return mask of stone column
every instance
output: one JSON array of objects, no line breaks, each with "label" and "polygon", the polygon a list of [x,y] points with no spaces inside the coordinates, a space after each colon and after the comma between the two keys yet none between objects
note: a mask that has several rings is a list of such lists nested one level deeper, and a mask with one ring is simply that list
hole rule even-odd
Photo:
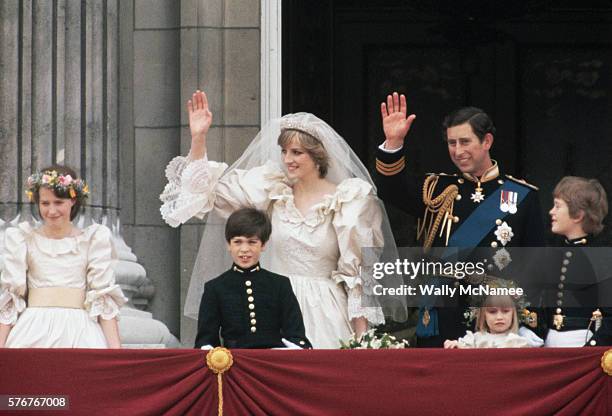
[{"label": "stone column", "polygon": [[121,237],[119,214],[121,191],[119,160],[121,152],[119,90],[119,47],[120,43],[119,0],[53,0],[46,1],[24,0],[5,0],[0,2],[0,162],[0,235],[3,229],[20,221],[33,221],[33,207],[25,197],[23,190],[24,182],[32,172],[54,163],[66,164],[74,168],[89,184],[91,195],[78,222],[81,227],[95,222],[103,223],[113,230],[120,259],[117,269],[117,279],[134,305],[144,309],[153,295],[153,289],[144,269]]},{"label": "stone column", "polygon": [[[180,318],[178,265],[179,251],[179,230],[169,227],[163,222],[159,210],[161,204],[159,197],[166,183],[165,168],[168,162],[180,152],[180,116],[181,112],[179,74],[180,60],[179,25],[180,3],[174,0],[133,0],[122,3],[122,7],[133,7],[133,20],[124,23],[131,26],[122,35],[131,45],[124,48],[126,60],[131,59],[131,64],[122,61],[122,70],[132,70],[125,77],[127,91],[122,99],[133,99],[131,107],[132,117],[131,128],[123,138],[127,140],[131,134],[122,167],[126,174],[126,198],[122,218],[126,231],[126,238],[131,244],[148,273],[156,288],[156,295],[151,302],[150,309],[156,317],[164,322],[174,334],[178,335]],[[124,110],[131,111],[127,104]]]},{"label": "stone column", "polygon": [[[186,154],[190,144],[190,138],[184,104],[196,88],[206,90],[213,115],[213,124],[209,132],[207,146],[209,159],[230,163],[237,159],[259,130],[260,126],[260,0],[181,0],[180,15],[180,93],[181,154]],[[181,312],[202,235],[202,224],[193,220],[181,226],[180,235],[180,274]],[[185,317],[181,314],[181,341],[188,346],[192,343],[196,332],[195,321]],[[224,242],[206,242],[215,246]]]},{"label": "stone column", "polygon": [[78,0],[32,1],[7,0],[0,3],[2,30],[0,64],[2,71],[0,100],[1,108],[0,154],[2,177],[0,217],[13,220],[18,213],[25,219],[31,215],[30,205],[23,195],[23,182],[33,171],[54,163],[66,163],[86,178],[92,192],[88,202],[86,220],[106,218],[114,225],[118,210],[118,81],[118,29],[117,0],[91,0],[84,3]]}]

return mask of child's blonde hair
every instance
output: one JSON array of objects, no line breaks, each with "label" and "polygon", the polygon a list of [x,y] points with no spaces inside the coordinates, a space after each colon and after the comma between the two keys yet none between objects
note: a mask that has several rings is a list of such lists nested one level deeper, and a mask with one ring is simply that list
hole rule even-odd
[{"label": "child's blonde hair", "polygon": [[509,331],[516,334],[518,333],[518,316],[514,300],[510,296],[504,295],[497,295],[493,296],[488,296],[485,300],[483,305],[479,308],[476,323],[476,330],[482,332],[491,332],[486,322],[485,311],[486,308],[491,307],[512,308],[512,314],[513,316],[511,325]]}]

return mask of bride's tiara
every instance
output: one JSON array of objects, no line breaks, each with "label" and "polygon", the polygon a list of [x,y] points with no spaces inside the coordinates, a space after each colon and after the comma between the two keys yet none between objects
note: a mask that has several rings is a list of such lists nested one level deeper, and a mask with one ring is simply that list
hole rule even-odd
[{"label": "bride's tiara", "polygon": [[280,127],[281,131],[284,130],[296,130],[305,133],[321,142],[322,142],[316,129],[312,127],[311,123],[306,123],[302,122],[292,119],[286,119],[282,118],[280,122]]}]

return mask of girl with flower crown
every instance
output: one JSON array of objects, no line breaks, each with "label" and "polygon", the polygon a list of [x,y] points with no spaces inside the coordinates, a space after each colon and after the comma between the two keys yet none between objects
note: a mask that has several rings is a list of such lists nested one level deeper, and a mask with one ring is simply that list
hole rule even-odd
[{"label": "girl with flower crown", "polygon": [[37,206],[43,224],[36,228],[25,222],[6,230],[5,241],[4,267],[0,279],[0,347],[23,348],[41,347],[50,348],[120,348],[117,320],[119,309],[127,300],[114,279],[113,265],[115,254],[110,230],[102,225],[94,224],[84,229],[77,228],[72,223],[89,192],[86,183],[78,178],[72,169],[57,165],[45,169],[28,177],[26,193]]},{"label": "girl with flower crown", "polygon": [[[205,231],[192,276],[185,307],[185,315],[196,318],[204,282],[223,272],[230,260],[217,242],[222,240],[224,219],[243,205],[264,210],[270,213],[273,231],[262,258],[263,267],[289,277],[302,311],[307,335],[315,348],[340,348],[340,340],[346,340],[354,330],[358,335],[367,329],[368,324],[377,325],[385,322],[381,308],[362,300],[370,293],[374,280],[359,272],[363,262],[362,248],[395,248],[387,218],[367,170],[345,141],[327,124],[313,115],[306,113],[290,114],[267,123],[238,160],[230,167],[207,159],[207,134],[213,119],[204,92],[196,91],[187,105],[192,139],[189,156],[173,158],[166,169],[168,184],[160,197],[163,202],[161,209],[162,217],[170,226],[177,226],[193,217],[203,218],[207,214]],[[249,319],[256,320],[256,309],[265,305],[254,293],[254,311]],[[398,307],[399,314],[406,311]]]}]

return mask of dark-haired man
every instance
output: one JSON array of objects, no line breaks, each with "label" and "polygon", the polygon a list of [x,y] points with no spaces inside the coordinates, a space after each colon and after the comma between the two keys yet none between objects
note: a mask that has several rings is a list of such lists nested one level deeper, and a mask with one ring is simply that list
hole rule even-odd
[{"label": "dark-haired man", "polygon": [[[405,170],[406,162],[403,149],[404,140],[416,116],[407,114],[406,97],[393,92],[381,106],[382,121],[386,140],[377,151],[375,176],[380,199],[420,219],[418,233],[424,247],[491,247],[500,252],[499,258],[504,257],[506,247],[538,247],[544,245],[544,227],[536,187],[524,181],[502,173],[496,161],[490,158],[490,150],[494,142],[495,128],[491,119],[484,111],[474,107],[465,107],[457,110],[447,116],[443,123],[449,155],[459,172],[452,174],[429,174],[424,177],[412,175]],[[455,307],[437,311],[421,307],[417,329],[418,346],[441,346],[445,339],[460,336],[465,329],[462,316]],[[494,274],[504,267],[503,261],[499,264],[490,264],[488,272]]]}]

